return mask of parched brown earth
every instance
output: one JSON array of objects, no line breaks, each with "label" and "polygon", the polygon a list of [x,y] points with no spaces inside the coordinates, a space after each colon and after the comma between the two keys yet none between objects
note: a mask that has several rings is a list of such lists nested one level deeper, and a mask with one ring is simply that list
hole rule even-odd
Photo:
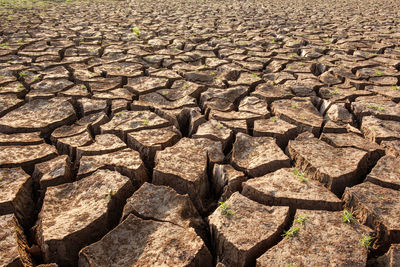
[{"label": "parched brown earth", "polygon": [[0,266],[191,266],[195,267],[314,266],[367,266],[400,267],[400,4],[399,0],[313,0],[263,1],[173,0],[169,1],[139,0],[86,1],[0,0],[0,191]]}]

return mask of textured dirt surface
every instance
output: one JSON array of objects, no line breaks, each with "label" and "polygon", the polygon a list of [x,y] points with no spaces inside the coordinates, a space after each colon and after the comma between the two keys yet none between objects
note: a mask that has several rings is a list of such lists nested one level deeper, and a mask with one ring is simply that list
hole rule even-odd
[{"label": "textured dirt surface", "polygon": [[287,236],[276,246],[261,256],[257,261],[257,266],[284,266],[288,264],[303,266],[365,266],[367,258],[367,248],[360,246],[354,246],[348,245],[359,242],[362,239],[362,235],[368,235],[368,228],[357,225],[350,225],[342,222],[341,212],[318,211],[309,211],[300,209],[296,211],[296,220],[302,220],[301,222],[295,221],[292,227],[296,227],[298,230],[295,236]]},{"label": "textured dirt surface", "polygon": [[199,266],[399,266],[400,220],[400,4],[398,0],[290,0],[286,1],[260,0],[239,1],[183,0],[161,1],[150,0],[90,1],[0,0],[0,190],[0,266]]}]

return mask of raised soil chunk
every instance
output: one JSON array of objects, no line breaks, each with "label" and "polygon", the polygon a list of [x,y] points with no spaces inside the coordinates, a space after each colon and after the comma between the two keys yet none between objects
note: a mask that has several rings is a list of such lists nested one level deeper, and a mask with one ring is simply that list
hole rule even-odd
[{"label": "raised soil chunk", "polygon": [[91,133],[96,134],[94,135],[100,134],[100,125],[101,125],[109,121],[110,120],[108,116],[103,112],[98,112],[100,113],[96,113],[85,116],[76,122],[77,125],[81,125],[85,126],[89,129]]},{"label": "raised soil chunk", "polygon": [[107,101],[105,100],[99,99],[95,99],[83,98],[77,100],[77,104],[79,109],[79,112],[84,116],[102,111],[106,111],[107,107]]},{"label": "raised soil chunk", "polygon": [[215,210],[213,214],[209,216],[210,231],[216,252],[220,260],[228,266],[250,266],[255,263],[255,260],[278,240],[289,219],[289,207],[271,207],[263,205],[246,198],[239,193],[235,191],[228,200]]},{"label": "raised soil chunk", "polygon": [[20,260],[20,256],[18,250],[17,238],[16,237],[15,229],[14,214],[9,214],[5,215],[0,215],[0,250],[1,254],[0,261],[0,266],[9,267],[16,267],[23,266]]},{"label": "raised soil chunk", "polygon": [[372,116],[366,116],[362,118],[362,122],[361,129],[365,137],[371,141],[379,144],[383,141],[389,141],[400,140],[400,122],[396,121],[383,120],[376,118]]},{"label": "raised soil chunk", "polygon": [[230,197],[234,192],[241,190],[242,186],[242,182],[246,181],[247,179],[244,174],[245,173],[235,170],[231,165],[225,164],[216,164],[213,169],[212,183],[212,187],[219,198],[220,201],[224,201]]},{"label": "raised soil chunk", "polygon": [[202,219],[193,204],[188,195],[181,195],[168,186],[159,186],[148,183],[144,183],[131,197],[127,199],[127,202],[124,208],[121,220],[122,222],[131,213],[141,218],[173,223],[182,227],[191,227],[198,229],[205,226]]},{"label": "raised soil chunk", "polygon": [[129,177],[134,185],[140,185],[148,180],[147,172],[138,152],[128,148],[122,150],[110,153],[99,155],[88,156],[84,156],[80,159],[80,163],[77,175],[79,179],[91,174],[99,169],[108,169],[112,170],[117,171],[123,175]]},{"label": "raised soil chunk", "polygon": [[72,87],[74,83],[65,79],[61,79],[53,80],[47,79],[32,85],[30,90],[24,98],[31,102],[38,99],[51,98],[55,96],[59,93],[63,94],[63,91],[68,89]]},{"label": "raised soil chunk", "polygon": [[168,79],[164,78],[150,77],[140,77],[138,78],[132,78],[128,80],[128,84],[124,86],[128,89],[128,90],[136,95],[148,94],[162,88],[166,88],[168,84]]},{"label": "raised soil chunk", "polygon": [[345,133],[341,134],[327,133],[323,133],[320,138],[322,140],[335,147],[340,148],[353,147],[368,152],[369,162],[370,160],[370,166],[376,163],[379,158],[383,156],[385,152],[383,148],[377,144],[369,141],[354,133]]},{"label": "raised soil chunk", "polygon": [[268,83],[262,83],[256,87],[254,92],[251,93],[252,96],[256,96],[258,97],[266,100],[268,104],[270,104],[274,101],[279,100],[291,98],[294,96],[290,90],[288,90],[286,86],[282,85],[275,85]]},{"label": "raised soil chunk", "polygon": [[126,89],[124,88],[119,88],[104,92],[98,92],[94,91],[93,94],[92,99],[101,99],[109,101],[112,100],[123,100],[130,101],[133,99],[134,95]]},{"label": "raised soil chunk", "polygon": [[131,213],[125,220],[101,239],[101,240],[82,249],[79,254],[79,267],[97,266],[125,267],[138,266],[136,267],[181,266],[195,267],[199,266],[212,267],[212,257],[203,241],[196,233],[193,228],[186,228],[167,222],[162,222],[151,220],[142,220]]},{"label": "raised soil chunk", "polygon": [[38,145],[44,143],[44,141],[40,136],[40,132],[34,132],[30,133],[26,133],[6,134],[0,133],[0,146],[10,146],[15,145],[13,146],[22,145]]},{"label": "raised soil chunk", "polygon": [[157,92],[144,95],[139,97],[139,101],[134,101],[131,106],[133,110],[140,110],[139,107],[142,106],[147,106],[151,108],[171,110],[180,109],[186,107],[197,107],[195,98],[188,96],[184,96],[181,98],[174,100],[168,99],[168,94],[164,95],[169,92],[165,90],[160,90],[161,93]]},{"label": "raised soil chunk", "polygon": [[236,134],[240,132],[243,133],[247,134],[249,132],[248,129],[246,120],[230,120],[226,121],[220,121],[220,123],[228,128],[229,128]]},{"label": "raised soil chunk", "polygon": [[386,155],[380,159],[372,170],[367,176],[366,181],[385,187],[390,188],[396,190],[400,190],[400,159],[390,155]]},{"label": "raised soil chunk", "polygon": [[57,139],[53,139],[53,145],[54,143],[57,149],[60,154],[66,154],[73,158],[76,156],[76,152],[78,147],[87,146],[93,143],[93,139],[90,134],[87,130],[84,131],[76,135],[64,137]]},{"label": "raised soil chunk", "polygon": [[377,233],[378,242],[375,241],[374,248],[379,248],[379,246],[387,244],[387,242],[396,243],[400,243],[400,220],[398,220],[400,211],[400,191],[386,188],[367,182],[346,189],[343,196],[346,208],[351,209],[355,211],[355,215],[360,222],[374,229]]},{"label": "raised soil chunk", "polygon": [[102,133],[112,133],[117,135],[124,140],[126,140],[126,134],[129,132],[144,130],[153,129],[157,129],[169,126],[172,124],[167,120],[158,116],[158,115],[152,112],[148,111],[122,111],[115,114],[111,121],[105,124],[100,126]]},{"label": "raised soil chunk", "polygon": [[273,117],[269,119],[263,119],[254,121],[254,125],[253,134],[256,137],[265,136],[270,137],[274,137],[279,147],[283,148],[287,146],[289,140],[294,139],[298,132],[298,127],[283,120],[277,118],[277,117]]},{"label": "raised soil chunk", "polygon": [[378,94],[386,97],[397,103],[399,103],[400,101],[400,91],[399,86],[387,86],[373,85],[371,86],[367,86],[366,89],[370,91],[372,91]]},{"label": "raised soil chunk", "polygon": [[27,226],[31,224],[34,216],[32,206],[33,208],[34,204],[32,197],[32,180],[28,174],[24,172],[21,168],[0,168],[0,189],[2,193],[0,196],[0,215],[15,213],[16,217],[23,226]]},{"label": "raised soil chunk", "polygon": [[385,141],[383,141],[380,143],[383,148],[384,146],[386,153],[386,155],[391,155],[400,158],[400,138],[399,140]]},{"label": "raised soil chunk", "polygon": [[269,114],[268,105],[265,100],[254,96],[246,96],[240,103],[238,107],[238,111],[250,113],[267,117],[271,116]]},{"label": "raised soil chunk", "polygon": [[207,114],[212,110],[224,111],[224,112],[228,111],[232,111],[234,108],[234,102],[243,97],[247,92],[247,88],[242,86],[233,87],[226,89],[214,88],[210,88],[205,92],[202,93],[200,99],[200,106],[204,109],[206,114]]},{"label": "raised soil chunk", "polygon": [[153,163],[155,155],[157,151],[162,150],[177,143],[181,137],[181,133],[173,126],[157,129],[151,129],[139,131],[132,132],[127,134],[127,142],[128,146],[138,151],[141,155],[144,160],[145,161]]},{"label": "raised soil chunk", "polygon": [[1,147],[0,154],[0,167],[2,168],[19,167],[17,166],[26,167],[32,167],[32,165],[41,162],[46,161],[57,156],[56,150],[54,147],[47,144],[41,144],[37,145],[17,146],[5,146]]},{"label": "raised soil chunk", "polygon": [[174,100],[169,99],[167,94],[173,91],[172,89],[168,89],[169,91],[165,90],[161,90],[158,92],[147,94],[139,97],[139,100],[135,100],[130,106],[132,110],[166,110],[178,112],[178,110],[187,107],[197,107],[196,100],[195,98],[188,96],[184,96],[181,98]]},{"label": "raised soil chunk", "polygon": [[293,226],[289,230],[294,234],[286,237],[280,242],[257,259],[256,267],[279,266],[366,266],[367,258],[367,249],[360,244],[364,234],[366,237],[371,233],[367,227],[354,223],[351,224],[342,222],[342,218],[343,212],[337,211],[338,212],[307,210],[297,210]]},{"label": "raised soil chunk", "polygon": [[378,258],[378,266],[387,267],[395,267],[400,266],[400,244],[392,244],[390,248],[386,254]]},{"label": "raised soil chunk", "polygon": [[324,119],[327,120],[331,120],[340,123],[352,123],[353,121],[353,117],[350,112],[346,109],[346,103],[332,103],[329,101],[323,101],[322,107],[323,106],[324,106],[328,109],[323,111],[322,108],[323,109],[321,106],[320,113],[322,110],[325,115],[324,114]]},{"label": "raised soil chunk", "polygon": [[361,96],[356,99],[356,101],[351,103],[351,107],[354,114],[360,119],[365,116],[373,115],[379,119],[388,120],[400,121],[400,104],[394,102],[388,98],[381,96]]},{"label": "raised soil chunk", "polygon": [[12,111],[0,118],[0,132],[6,133],[29,132],[39,131],[43,134],[47,134],[56,128],[62,125],[73,122],[76,118],[73,106],[64,98],[55,98],[46,100],[40,99],[29,102],[19,108]]},{"label": "raised soil chunk", "polygon": [[308,131],[313,133],[314,135],[318,135],[322,126],[323,120],[321,115],[308,98],[300,98],[296,97],[291,99],[278,100],[272,103],[272,110],[275,115],[279,118],[286,121],[299,127],[300,132],[304,131]]},{"label": "raised soil chunk", "polygon": [[192,135],[192,138],[207,138],[215,141],[219,141],[223,144],[223,149],[225,149],[228,144],[233,141],[233,134],[232,130],[225,126],[221,123],[213,119],[210,120],[204,123],[199,126],[196,133]]},{"label": "raised soil chunk", "polygon": [[211,110],[208,115],[209,118],[212,118],[219,121],[237,121],[239,120],[244,121],[250,123],[254,122],[254,120],[267,118],[271,117],[268,111],[264,114],[259,114],[251,112],[245,111],[231,111],[227,112],[215,110]]},{"label": "raised soil chunk", "polygon": [[0,117],[4,116],[6,114],[11,111],[16,109],[24,104],[24,102],[23,100],[18,98],[16,95],[0,95]]},{"label": "raised soil chunk", "polygon": [[98,170],[92,175],[81,180],[75,182],[48,188],[43,201],[43,207],[38,217],[36,237],[38,243],[42,250],[45,262],[49,263],[54,262],[62,266],[76,266],[78,259],[78,253],[80,249],[89,244],[98,240],[118,222],[120,213],[127,198],[133,193],[134,189],[131,182],[128,177],[123,176],[117,172],[106,170]]},{"label": "raised soil chunk", "polygon": [[209,185],[207,172],[209,163],[212,167],[214,163],[222,162],[224,158],[222,151],[222,147],[221,143],[202,138],[196,139],[183,138],[178,143],[173,146],[157,152],[155,159],[155,167],[153,173],[153,183],[160,185],[168,185],[175,189],[179,194],[188,194],[197,208],[201,211],[205,209],[203,201],[209,192]]},{"label": "raised soil chunk", "polygon": [[289,141],[287,149],[291,159],[295,162],[295,166],[305,172],[307,176],[311,179],[319,180],[322,183],[334,193],[340,195],[344,190],[346,186],[350,186],[355,184],[361,182],[363,175],[366,175],[367,167],[368,153],[359,149],[351,148],[336,148],[328,144],[323,141],[313,137],[300,135],[299,137],[294,140]]},{"label": "raised soil chunk", "polygon": [[32,177],[35,182],[40,184],[40,189],[45,190],[49,186],[55,186],[64,183],[70,182],[72,178],[72,163],[67,155],[63,155],[57,157],[53,159],[36,165]]},{"label": "raised soil chunk", "polygon": [[238,133],[232,151],[232,165],[237,169],[245,172],[248,176],[253,177],[261,176],[265,174],[281,168],[290,167],[290,160],[277,145],[274,138],[270,137],[252,137],[242,133]]},{"label": "raised soil chunk", "polygon": [[98,155],[105,154],[117,151],[126,148],[126,144],[119,138],[115,135],[111,134],[100,134],[102,135],[98,135],[95,137],[95,141],[93,144],[86,146],[78,147],[77,150],[77,159],[79,159],[83,156],[86,155],[90,156],[94,155]]},{"label": "raised soil chunk", "polygon": [[200,113],[200,109],[187,109],[182,112],[182,120],[185,119],[187,120],[185,121],[189,121],[188,130],[187,129],[188,135],[189,136],[190,136],[196,132],[199,126],[203,123],[207,121],[205,117],[205,116]]},{"label": "raised soil chunk", "polygon": [[87,125],[84,125],[74,124],[72,125],[64,125],[58,128],[53,131],[50,137],[50,140],[53,142],[51,143],[56,143],[57,139],[78,135],[86,131],[87,131]]},{"label": "raised soil chunk", "polygon": [[342,208],[342,204],[341,200],[321,184],[317,181],[309,180],[307,178],[300,170],[285,168],[258,178],[251,179],[244,183],[243,186],[242,194],[253,200],[266,205],[277,206],[289,206],[296,209],[325,210],[339,210]]}]

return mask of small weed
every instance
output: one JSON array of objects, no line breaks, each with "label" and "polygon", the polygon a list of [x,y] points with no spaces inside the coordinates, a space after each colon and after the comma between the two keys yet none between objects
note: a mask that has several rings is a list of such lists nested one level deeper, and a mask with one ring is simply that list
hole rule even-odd
[{"label": "small weed", "polygon": [[308,179],[303,172],[297,169],[294,169],[293,174],[297,176],[300,180],[300,181],[304,183],[308,183]]},{"label": "small weed", "polygon": [[221,124],[217,124],[216,127],[219,131],[220,130],[223,128],[223,125]]},{"label": "small weed", "polygon": [[378,55],[377,53],[372,53],[371,52],[370,57],[374,57]]},{"label": "small weed", "polygon": [[273,122],[277,122],[277,118],[274,116],[275,117],[271,117],[271,121]]},{"label": "small weed", "polygon": [[86,89],[87,89],[86,85],[82,84],[81,87],[81,88],[85,90]]},{"label": "small weed", "polygon": [[308,214],[304,215],[300,215],[297,217],[298,218],[293,221],[297,223],[301,223],[303,224],[308,217]]},{"label": "small weed", "polygon": [[383,196],[379,196],[380,201],[381,200],[384,200],[384,197]]},{"label": "small weed", "polygon": [[293,103],[291,107],[297,109],[298,108],[298,104],[297,103]]},{"label": "small weed", "polygon": [[392,86],[392,89],[395,90],[400,90],[400,86],[394,86],[396,85]]},{"label": "small weed", "polygon": [[140,35],[140,31],[138,27],[136,27],[136,26],[132,28],[132,32],[136,34],[136,35]]},{"label": "small weed", "polygon": [[299,65],[304,67],[305,66],[307,65],[303,62],[300,62]]},{"label": "small weed", "polygon": [[259,79],[259,76],[257,74],[253,73],[251,74],[254,79]]},{"label": "small weed", "polygon": [[119,117],[125,114],[124,112],[119,112],[115,114],[115,117]]},{"label": "small weed", "polygon": [[149,122],[146,118],[144,121],[143,119],[143,124],[148,125],[149,123]]},{"label": "small weed", "polygon": [[210,76],[211,74],[213,76],[217,74],[214,72],[210,72]]},{"label": "small weed", "polygon": [[163,95],[165,96],[168,95],[169,92],[167,91],[163,91],[162,94]]},{"label": "small weed", "polygon": [[292,226],[287,232],[286,230],[282,236],[285,238],[285,237],[289,237],[289,238],[293,237],[297,235],[300,229],[300,228],[296,226]]},{"label": "small weed", "polygon": [[337,88],[336,88],[332,90],[330,90],[330,94],[333,95],[338,95],[339,94],[339,90],[338,92]]},{"label": "small weed", "polygon": [[373,126],[369,128],[371,131],[375,132],[377,129],[375,126]]},{"label": "small weed", "polygon": [[301,119],[306,120],[308,120],[305,116],[301,116]]},{"label": "small weed", "polygon": [[109,192],[105,197],[106,201],[110,201],[112,196],[115,194],[111,188],[109,191]]},{"label": "small weed", "polygon": [[376,110],[381,113],[385,112],[385,108],[380,105],[376,105],[372,104],[368,106],[368,108]]},{"label": "small weed", "polygon": [[121,68],[119,65],[117,68],[116,66],[116,70],[119,70],[117,71],[121,70]]},{"label": "small weed", "polygon": [[343,219],[342,221],[345,223],[356,223],[357,221],[353,214],[353,212],[348,210],[344,210],[342,217]]},{"label": "small weed", "polygon": [[383,76],[384,74],[384,72],[382,71],[376,71],[375,74],[377,76]]},{"label": "small weed", "polygon": [[226,201],[222,202],[221,201],[217,203],[219,203],[219,205],[218,210],[220,211],[222,215],[226,216],[230,215],[234,215],[235,213],[230,209],[232,208],[227,205],[229,204],[226,204]]},{"label": "small weed", "polygon": [[34,82],[40,79],[40,77],[41,76],[37,75],[33,77],[32,81]]},{"label": "small weed", "polygon": [[368,236],[363,234],[362,237],[361,242],[361,246],[365,247],[366,249],[370,249],[374,239],[374,237]]},{"label": "small weed", "polygon": [[1,49],[9,49],[10,48],[9,43],[5,42],[7,43],[1,43],[0,46]]},{"label": "small weed", "polygon": [[22,78],[28,75],[29,74],[25,71],[23,71],[19,73],[19,78]]},{"label": "small weed", "polygon": [[185,89],[189,88],[189,84],[185,83],[184,86]]}]

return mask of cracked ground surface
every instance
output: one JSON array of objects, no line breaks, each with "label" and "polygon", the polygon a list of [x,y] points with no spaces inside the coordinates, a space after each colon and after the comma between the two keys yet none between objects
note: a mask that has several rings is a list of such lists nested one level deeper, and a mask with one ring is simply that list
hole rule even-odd
[{"label": "cracked ground surface", "polygon": [[50,1],[0,0],[0,191],[0,266],[287,266],[400,266],[400,2],[363,0],[211,1],[175,0],[171,1],[141,0],[119,1]]}]

